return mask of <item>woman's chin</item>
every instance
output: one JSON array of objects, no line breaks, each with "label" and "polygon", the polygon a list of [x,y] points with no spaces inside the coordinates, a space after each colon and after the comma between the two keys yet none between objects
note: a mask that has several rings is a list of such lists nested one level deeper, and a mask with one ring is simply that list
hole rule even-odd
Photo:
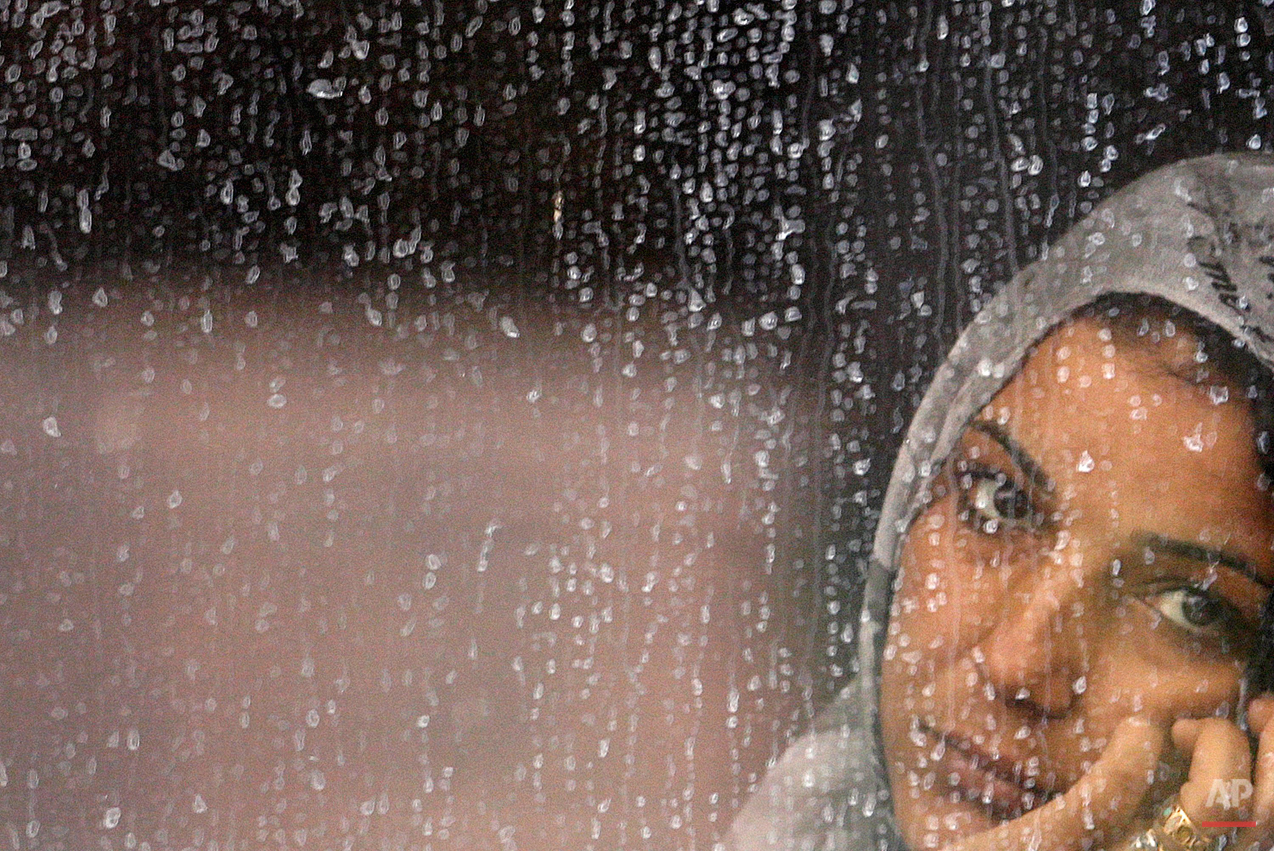
[{"label": "woman's chin", "polygon": [[909,847],[918,851],[943,848],[957,841],[993,828],[1000,824],[980,802],[968,800],[958,793],[942,794],[937,788],[919,792],[914,798],[907,794],[906,800],[895,800],[895,809],[900,829]]},{"label": "woman's chin", "polygon": [[972,784],[953,779],[951,785],[935,783],[929,788],[907,792],[900,798],[895,798],[895,809],[903,835],[914,850],[944,848],[956,841],[994,828],[1006,822],[1022,816],[1047,802],[1046,796],[1007,790],[992,782],[980,789]]}]

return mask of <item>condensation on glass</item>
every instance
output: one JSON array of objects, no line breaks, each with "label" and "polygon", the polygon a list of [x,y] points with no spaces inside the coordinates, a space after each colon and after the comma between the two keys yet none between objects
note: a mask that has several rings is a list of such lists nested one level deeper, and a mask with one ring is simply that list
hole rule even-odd
[{"label": "condensation on glass", "polygon": [[[787,751],[858,674],[860,618],[864,579],[883,494],[907,424],[956,334],[1010,278],[1132,178],[1189,155],[1268,148],[1270,11],[1204,3],[1171,9],[1150,0],[1110,12],[1061,3],[667,2],[663,0],[405,2],[14,0],[0,9],[0,846],[17,849],[318,848],[714,849]],[[974,496],[979,511],[1006,507],[1000,491]]]}]

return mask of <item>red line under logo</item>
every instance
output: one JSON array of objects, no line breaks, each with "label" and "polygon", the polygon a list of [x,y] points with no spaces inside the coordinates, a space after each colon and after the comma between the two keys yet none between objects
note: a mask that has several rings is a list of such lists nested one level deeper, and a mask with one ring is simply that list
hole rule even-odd
[{"label": "red line under logo", "polygon": [[1230,828],[1253,827],[1256,825],[1256,821],[1201,821],[1201,827],[1208,828]]}]

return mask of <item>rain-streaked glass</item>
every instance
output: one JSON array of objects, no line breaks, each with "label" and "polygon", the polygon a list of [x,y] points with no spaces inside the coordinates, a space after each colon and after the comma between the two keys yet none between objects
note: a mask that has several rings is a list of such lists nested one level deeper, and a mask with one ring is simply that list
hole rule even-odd
[{"label": "rain-streaked glass", "polygon": [[[0,9],[0,761],[0,845],[13,848],[716,848],[784,756],[856,680],[862,635],[888,636],[887,618],[859,618],[883,494],[908,424],[955,337],[992,296],[1117,190],[1156,168],[1196,155],[1269,149],[1272,13],[1263,5],[1131,3],[1118,9],[1062,3],[414,1],[366,3],[13,0]],[[962,445],[965,518],[1005,508],[1006,471],[978,468],[970,437]]]}]

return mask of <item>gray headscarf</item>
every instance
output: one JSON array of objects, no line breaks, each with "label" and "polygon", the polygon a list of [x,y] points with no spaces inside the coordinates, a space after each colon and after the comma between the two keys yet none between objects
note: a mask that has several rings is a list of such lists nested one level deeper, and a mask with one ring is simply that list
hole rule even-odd
[{"label": "gray headscarf", "polygon": [[1078,309],[1105,295],[1118,293],[1154,295],[1206,318],[1245,344],[1265,367],[1274,367],[1274,157],[1255,154],[1226,154],[1183,161],[1148,174],[1108,199],[1005,287],[966,328],[934,378],[912,422],[891,477],[874,540],[860,619],[857,676],[772,768],[732,826],[731,841],[736,851],[858,851],[905,848],[894,820],[878,732],[879,663],[905,533],[925,502],[926,491],[970,421],[1014,375],[1034,345]]}]

